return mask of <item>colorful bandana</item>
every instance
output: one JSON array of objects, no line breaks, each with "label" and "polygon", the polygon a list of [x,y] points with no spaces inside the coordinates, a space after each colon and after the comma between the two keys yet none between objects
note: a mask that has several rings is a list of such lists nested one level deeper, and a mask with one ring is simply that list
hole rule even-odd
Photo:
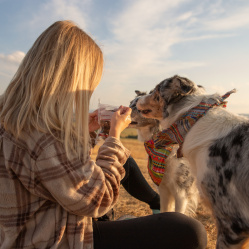
[{"label": "colorful bandana", "polygon": [[144,143],[145,149],[148,155],[148,171],[151,178],[156,185],[159,186],[161,182],[162,178],[164,174],[165,168],[166,166],[165,161],[172,151],[173,147],[174,146],[168,146],[164,148],[155,148],[154,141],[152,140],[150,140]]},{"label": "colorful bandana", "polygon": [[152,139],[144,143],[145,148],[148,154],[148,170],[151,177],[154,183],[159,186],[161,182],[166,166],[165,161],[171,152],[174,144],[182,145],[182,144],[187,133],[196,122],[207,113],[208,110],[216,106],[226,107],[226,102],[223,101],[233,93],[237,90],[233,89],[221,97],[220,96],[218,101],[211,98],[206,101],[203,101],[195,107],[191,109],[187,112],[178,120],[168,128],[154,135]]}]

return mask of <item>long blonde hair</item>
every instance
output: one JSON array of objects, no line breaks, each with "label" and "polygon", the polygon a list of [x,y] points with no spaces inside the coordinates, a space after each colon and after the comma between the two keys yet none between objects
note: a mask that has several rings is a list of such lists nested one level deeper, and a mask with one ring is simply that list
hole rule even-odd
[{"label": "long blonde hair", "polygon": [[29,131],[37,130],[43,132],[47,132],[51,134],[61,141],[65,146],[67,156],[71,153],[76,153],[80,158],[87,159],[89,148],[89,137],[88,122],[89,104],[92,93],[100,81],[102,75],[103,65],[103,58],[102,51],[89,35],[88,35],[71,21],[58,21],[53,24],[44,31],[37,39],[24,58],[17,71],[5,92],[0,99],[0,121],[4,128],[18,138],[24,130]]}]

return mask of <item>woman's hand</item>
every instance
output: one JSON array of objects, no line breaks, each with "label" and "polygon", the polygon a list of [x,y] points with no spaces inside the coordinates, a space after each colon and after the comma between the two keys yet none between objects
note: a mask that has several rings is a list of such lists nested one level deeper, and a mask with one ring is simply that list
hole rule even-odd
[{"label": "woman's hand", "polygon": [[130,115],[132,110],[130,109],[132,108],[120,106],[118,110],[113,114],[111,121],[111,125],[109,135],[110,136],[114,137],[119,139],[120,137],[121,132],[126,128],[128,127],[131,122],[131,117]]},{"label": "woman's hand", "polygon": [[92,132],[97,130],[101,127],[100,126],[98,122],[98,110],[93,111],[95,112],[89,113],[89,132]]}]

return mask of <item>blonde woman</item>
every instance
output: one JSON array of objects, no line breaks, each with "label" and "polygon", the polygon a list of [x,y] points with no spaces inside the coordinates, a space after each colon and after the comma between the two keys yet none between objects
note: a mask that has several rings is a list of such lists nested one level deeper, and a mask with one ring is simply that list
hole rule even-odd
[{"label": "blonde woman", "polygon": [[[88,114],[90,97],[101,79],[103,64],[103,59],[101,50],[91,38],[75,24],[69,21],[58,21],[51,25],[40,35],[26,55],[4,94],[0,98],[0,248],[76,248],[106,248],[110,249],[135,248],[204,248],[206,242],[205,231],[199,222],[174,214],[162,214],[124,221],[102,222],[96,222],[92,225],[92,217],[100,217],[113,207],[117,201],[121,179],[126,175],[123,166],[130,154],[119,140],[121,131],[129,125],[131,109],[123,106],[113,115],[109,136],[99,150],[96,162],[91,159],[89,150],[90,146],[89,132],[96,124],[91,117],[90,128]],[[178,242],[178,247],[166,246]],[[179,235],[179,231],[185,231],[186,235]],[[149,230],[156,225],[159,230]],[[164,234],[170,233],[170,237]],[[145,235],[149,232],[150,236]]]}]

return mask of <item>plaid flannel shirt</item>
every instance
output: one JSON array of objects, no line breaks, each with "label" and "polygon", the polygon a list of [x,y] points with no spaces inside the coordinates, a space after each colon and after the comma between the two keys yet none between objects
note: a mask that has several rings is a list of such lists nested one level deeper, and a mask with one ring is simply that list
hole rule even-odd
[{"label": "plaid flannel shirt", "polygon": [[25,134],[25,139],[16,139],[0,126],[0,248],[30,249],[57,248],[63,249],[68,248],[80,249],[93,248],[92,217],[102,216],[116,203],[119,193],[120,181],[125,173],[123,166],[130,154],[120,141],[112,137],[107,138],[105,142],[100,148],[95,162],[89,158],[84,164],[79,158],[67,158],[63,145],[52,136],[47,134],[36,132],[29,134]]}]

